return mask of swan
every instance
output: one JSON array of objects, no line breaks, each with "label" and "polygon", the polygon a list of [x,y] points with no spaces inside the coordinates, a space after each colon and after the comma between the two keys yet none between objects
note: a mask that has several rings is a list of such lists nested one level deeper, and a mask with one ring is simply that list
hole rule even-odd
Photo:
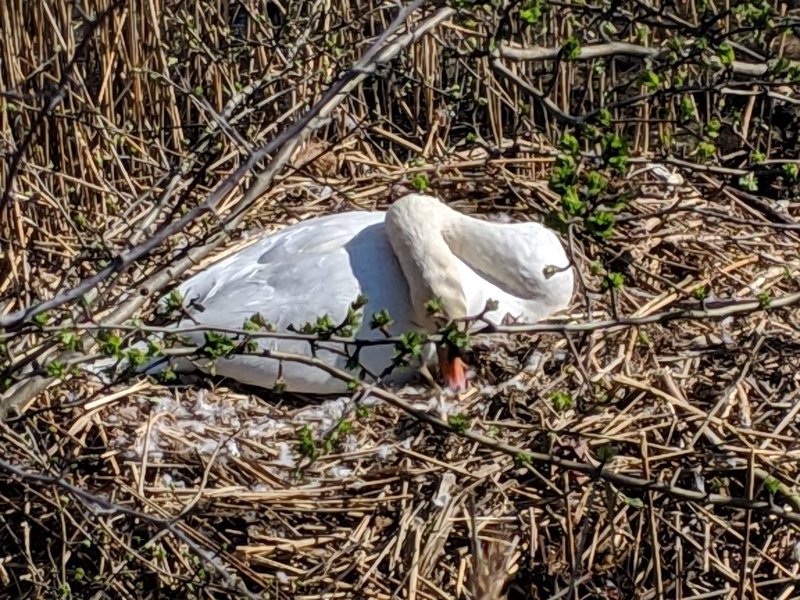
[{"label": "swan", "polygon": [[[521,323],[535,322],[569,305],[573,291],[573,276],[567,255],[556,234],[538,223],[504,224],[489,222],[458,213],[433,196],[412,193],[399,199],[385,212],[354,211],[312,218],[272,233],[190,277],[176,288],[184,303],[183,318],[174,326],[178,329],[195,328],[193,332],[180,334],[199,346],[204,344],[203,326],[241,330],[243,322],[257,313],[279,331],[290,331],[327,314],[337,324],[345,320],[352,303],[361,295],[366,301],[363,320],[354,338],[373,339],[413,331],[436,332],[436,324],[425,303],[438,297],[443,315],[454,320],[483,312],[489,299],[498,304],[483,317],[498,324],[507,316]],[[169,359],[174,370],[199,369],[262,388],[273,388],[279,379],[287,391],[309,394],[342,393],[348,384],[314,365],[241,354],[215,359],[212,366],[207,359]],[[392,363],[393,345],[363,346],[358,360],[368,373],[379,375]],[[466,373],[462,359],[440,352],[440,369],[448,386],[458,389],[466,386]],[[311,356],[310,344],[304,340],[260,338],[257,343],[263,349]],[[320,342],[315,357],[344,370],[348,365],[340,344],[332,347]],[[383,331],[370,328],[370,316],[384,308],[394,321]],[[414,372],[414,365],[395,369],[383,380],[392,384],[407,381]]]}]

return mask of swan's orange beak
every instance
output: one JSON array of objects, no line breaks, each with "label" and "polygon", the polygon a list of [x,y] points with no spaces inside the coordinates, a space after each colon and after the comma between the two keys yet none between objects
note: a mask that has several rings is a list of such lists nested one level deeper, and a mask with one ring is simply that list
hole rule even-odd
[{"label": "swan's orange beak", "polygon": [[458,392],[462,392],[466,390],[468,386],[467,375],[467,364],[457,355],[452,354],[448,348],[444,347],[439,349],[439,364],[441,373],[445,383],[451,390]]}]

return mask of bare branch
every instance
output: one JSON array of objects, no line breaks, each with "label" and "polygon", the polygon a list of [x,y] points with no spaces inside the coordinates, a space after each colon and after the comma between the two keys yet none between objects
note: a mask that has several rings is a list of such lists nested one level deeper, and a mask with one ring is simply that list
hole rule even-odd
[{"label": "bare branch", "polygon": [[[658,60],[665,58],[669,51],[662,48],[652,48],[624,42],[611,42],[582,46],[574,60],[588,60],[613,56],[632,56],[637,58]],[[553,47],[542,47],[520,48],[504,43],[499,46],[499,55],[503,58],[515,61],[538,61],[555,60],[559,55],[561,48]],[[751,77],[761,77],[768,74],[773,65],[774,61],[763,63],[750,63],[734,60],[730,67],[733,73]],[[800,63],[793,61],[788,64],[797,67]]]}]

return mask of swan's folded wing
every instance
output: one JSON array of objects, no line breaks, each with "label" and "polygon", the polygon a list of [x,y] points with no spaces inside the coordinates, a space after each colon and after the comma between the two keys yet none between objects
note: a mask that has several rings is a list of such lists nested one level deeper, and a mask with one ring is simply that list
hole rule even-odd
[{"label": "swan's folded wing", "polygon": [[257,313],[283,331],[290,325],[299,327],[327,314],[337,323],[345,318],[349,306],[360,294],[360,285],[353,271],[347,245],[362,229],[381,220],[380,213],[345,213],[320,218],[293,226],[270,236],[215,264],[186,281],[179,288],[187,306],[187,311],[198,323],[229,328],[240,328],[245,320]]}]

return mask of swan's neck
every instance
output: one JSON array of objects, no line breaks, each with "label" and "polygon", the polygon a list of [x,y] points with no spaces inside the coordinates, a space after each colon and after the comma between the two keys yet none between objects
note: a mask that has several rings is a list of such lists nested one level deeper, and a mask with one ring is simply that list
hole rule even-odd
[{"label": "swan's neck", "polygon": [[385,228],[391,245],[400,265],[408,286],[415,322],[418,326],[428,328],[433,323],[424,305],[433,298],[440,299],[446,315],[451,318],[466,317],[467,305],[455,257],[441,234],[446,222],[455,213],[433,198],[420,195],[412,195],[404,198],[390,208],[385,217]]}]

